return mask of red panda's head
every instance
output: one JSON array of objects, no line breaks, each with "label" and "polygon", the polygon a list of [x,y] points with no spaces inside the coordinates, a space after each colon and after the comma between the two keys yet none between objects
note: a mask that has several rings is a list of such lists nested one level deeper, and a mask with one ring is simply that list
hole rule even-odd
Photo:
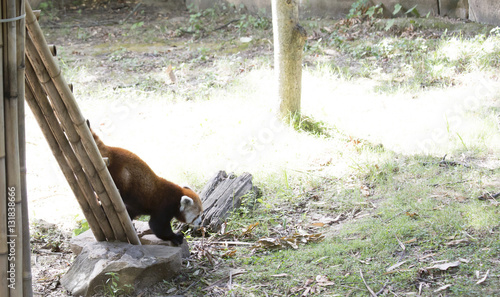
[{"label": "red panda's head", "polygon": [[201,219],[203,211],[202,203],[199,197],[195,192],[185,186],[183,189],[183,195],[180,202],[180,214],[178,218],[182,222],[190,224],[194,226],[201,226],[202,221]]}]

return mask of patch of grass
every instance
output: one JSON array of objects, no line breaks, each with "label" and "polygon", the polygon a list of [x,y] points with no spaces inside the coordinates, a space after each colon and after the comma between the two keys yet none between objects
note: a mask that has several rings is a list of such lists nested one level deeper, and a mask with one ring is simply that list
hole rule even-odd
[{"label": "patch of grass", "polygon": [[330,135],[329,131],[332,130],[325,122],[318,121],[309,116],[297,114],[290,117],[290,123],[296,131],[309,133],[316,136],[328,136]]},{"label": "patch of grass", "polygon": [[[321,243],[304,246],[296,250],[289,249],[246,255],[244,251],[234,264],[247,269],[246,273],[236,279],[235,293],[264,291],[269,294],[292,294],[304,292],[308,288],[319,294],[365,294],[366,290],[359,271],[363,272],[364,277],[374,291],[378,291],[388,284],[387,291],[399,294],[417,292],[420,286],[423,294],[431,294],[445,284],[453,284],[447,292],[455,296],[474,293],[493,294],[497,291],[490,285],[476,286],[477,279],[471,278],[477,270],[484,274],[486,270],[499,271],[498,263],[490,261],[500,252],[496,238],[500,224],[497,207],[462,197],[471,195],[463,185],[463,179],[475,174],[474,170],[461,167],[451,168],[423,165],[425,158],[416,157],[399,163],[396,171],[392,163],[368,172],[366,176],[375,186],[374,195],[367,196],[361,192],[343,191],[331,197],[328,204],[340,204],[334,211],[346,212],[354,207],[358,207],[358,213],[370,213],[368,217],[358,219],[354,217],[347,220],[336,234]],[[268,232],[283,224],[278,218],[290,217],[289,223],[304,226],[306,222],[298,223],[289,210],[272,219],[273,215],[266,215],[258,211],[253,217],[264,215],[264,220],[259,220],[261,225],[267,225]],[[426,272],[436,263],[461,261],[459,269],[430,275]],[[321,285],[320,276],[324,276],[336,285],[331,287]],[[310,212],[310,201],[302,205],[302,211]],[[234,216],[230,219],[233,225],[242,220]],[[392,178],[376,178],[381,172]],[[388,268],[401,262],[388,273]],[[496,278],[489,281],[499,284]],[[461,238],[463,243],[453,243]],[[272,208],[280,208],[282,202]],[[294,201],[301,201],[298,196]],[[442,186],[448,190],[441,191]],[[450,189],[453,194],[449,196]]]}]

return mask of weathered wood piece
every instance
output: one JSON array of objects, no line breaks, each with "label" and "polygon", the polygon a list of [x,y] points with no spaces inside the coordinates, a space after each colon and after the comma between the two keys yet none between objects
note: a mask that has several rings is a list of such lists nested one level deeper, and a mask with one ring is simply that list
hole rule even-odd
[{"label": "weathered wood piece", "polygon": [[205,186],[201,192],[200,197],[202,201],[204,210],[203,221],[203,226],[214,232],[218,231],[225,220],[231,213],[234,210],[240,207],[242,199],[245,195],[250,195],[257,192],[252,183],[252,175],[248,173],[244,173],[237,177],[231,173],[229,175],[223,171],[219,171]]}]

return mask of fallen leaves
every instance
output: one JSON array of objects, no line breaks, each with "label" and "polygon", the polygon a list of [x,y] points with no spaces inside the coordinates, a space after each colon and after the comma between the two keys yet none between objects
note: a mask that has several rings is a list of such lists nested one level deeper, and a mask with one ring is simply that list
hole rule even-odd
[{"label": "fallen leaves", "polygon": [[303,291],[301,295],[299,296],[307,296],[311,294],[317,294],[321,293],[324,289],[326,287],[335,285],[335,283],[327,278],[326,276],[322,275],[318,275],[313,279],[307,279],[304,284],[304,285],[298,287],[294,287],[290,289],[290,294],[295,294],[299,293]]},{"label": "fallen leaves", "polygon": [[311,234],[305,234],[295,233],[291,236],[280,237],[274,238],[262,238],[258,240],[254,247],[256,249],[285,249],[289,248],[298,249],[299,244],[305,244],[313,242],[319,242],[323,240],[325,236],[321,233]]}]

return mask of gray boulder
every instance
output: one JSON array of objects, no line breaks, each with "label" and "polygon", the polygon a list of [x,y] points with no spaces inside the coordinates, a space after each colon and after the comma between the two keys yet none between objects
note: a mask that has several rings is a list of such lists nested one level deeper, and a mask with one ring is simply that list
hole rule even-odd
[{"label": "gray boulder", "polygon": [[[84,246],[69,270],[61,279],[61,284],[75,296],[91,296],[95,294],[102,294],[111,288],[120,289],[125,292],[147,287],[159,282],[175,277],[180,273],[181,263],[181,248],[156,245],[144,245],[140,246],[117,242],[95,242]],[[109,281],[111,277],[110,273],[114,273],[113,284]]]},{"label": "gray boulder", "polygon": [[[133,221],[142,245],[138,246],[120,242],[97,242],[91,230],[85,232],[71,239],[70,248],[77,257],[69,270],[61,279],[61,284],[75,296],[83,296],[102,295],[111,289],[119,290],[123,293],[147,287],[159,282],[173,278],[180,273],[182,259],[190,256],[189,247],[185,239],[181,247],[174,247],[171,242],[159,239],[152,233],[147,222]],[[114,276],[111,282],[112,274]]]}]

